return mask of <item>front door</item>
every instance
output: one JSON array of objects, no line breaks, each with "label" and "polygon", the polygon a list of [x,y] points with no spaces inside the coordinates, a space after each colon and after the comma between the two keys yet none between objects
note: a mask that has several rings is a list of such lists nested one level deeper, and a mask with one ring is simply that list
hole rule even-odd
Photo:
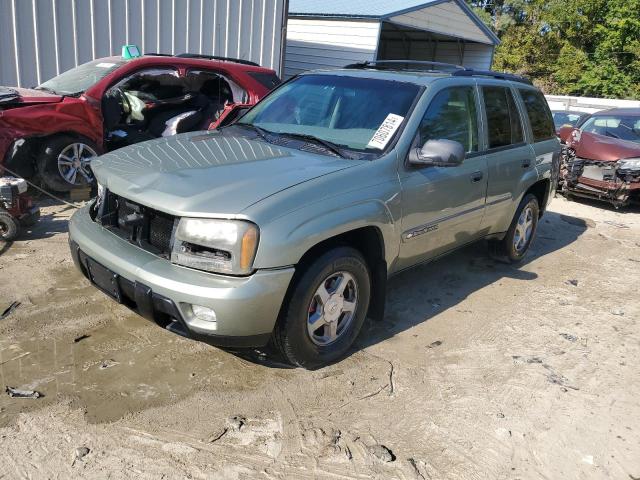
[{"label": "front door", "polygon": [[425,113],[414,141],[414,146],[420,146],[431,139],[444,139],[458,141],[465,147],[466,157],[461,165],[453,167],[441,167],[429,166],[418,168],[405,164],[400,170],[400,179],[402,186],[402,201],[403,213],[399,268],[406,268],[476,239],[479,235],[480,226],[484,211],[488,177],[486,159],[480,152],[479,139],[479,103],[475,85],[462,85],[443,89],[435,95]]}]

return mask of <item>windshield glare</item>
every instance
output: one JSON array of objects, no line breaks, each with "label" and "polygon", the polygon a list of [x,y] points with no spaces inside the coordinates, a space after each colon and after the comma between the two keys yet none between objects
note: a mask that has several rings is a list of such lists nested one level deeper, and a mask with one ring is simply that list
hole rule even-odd
[{"label": "windshield glare", "polygon": [[50,90],[60,94],[67,95],[82,93],[126,62],[123,60],[100,59],[89,62],[67,71],[41,84],[38,89]]},{"label": "windshield glare", "polygon": [[[368,145],[375,133],[391,114],[406,117],[420,89],[417,85],[404,82],[334,75],[304,75],[286,84],[271,94],[245,115],[238,123],[243,124],[252,124],[270,132],[302,134],[309,135],[331,142],[344,148],[362,151],[366,150],[379,152],[392,142],[393,132],[386,138],[383,147],[376,141],[377,148],[372,148]],[[398,122],[394,132],[398,130],[401,123]]]},{"label": "windshield glare", "polygon": [[596,116],[589,119],[585,122],[581,129],[583,132],[593,133],[614,138],[640,143],[640,116],[615,116]]}]

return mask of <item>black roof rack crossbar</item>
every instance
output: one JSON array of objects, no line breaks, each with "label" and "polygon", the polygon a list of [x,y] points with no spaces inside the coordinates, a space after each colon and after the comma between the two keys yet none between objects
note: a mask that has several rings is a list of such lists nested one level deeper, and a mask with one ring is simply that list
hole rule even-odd
[{"label": "black roof rack crossbar", "polygon": [[260,67],[260,64],[250,61],[236,58],[219,56],[209,55],[190,53],[183,53],[176,55],[176,57],[183,58],[205,59],[212,60],[228,61],[241,64]]},{"label": "black roof rack crossbar", "polygon": [[490,77],[498,79],[511,81],[533,85],[531,80],[522,76],[513,74],[498,72],[486,70],[463,69],[452,73],[452,76],[481,76]]},{"label": "black roof rack crossbar", "polygon": [[465,67],[453,64],[433,61],[407,60],[376,60],[374,61],[366,61],[358,63],[354,63],[346,66],[343,68],[352,69],[362,69],[366,68],[381,69],[397,69],[397,67],[401,65],[421,67],[433,67],[428,70],[441,71],[445,69],[450,70],[455,70],[464,69]]}]

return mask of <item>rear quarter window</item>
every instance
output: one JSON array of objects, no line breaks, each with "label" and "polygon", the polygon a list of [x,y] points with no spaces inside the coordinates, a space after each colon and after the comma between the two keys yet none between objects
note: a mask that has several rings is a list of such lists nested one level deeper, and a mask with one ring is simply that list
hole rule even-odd
[{"label": "rear quarter window", "polygon": [[549,108],[546,100],[541,92],[527,89],[520,89],[519,92],[525,106],[533,134],[534,141],[537,142],[555,138],[555,128],[552,114]]}]

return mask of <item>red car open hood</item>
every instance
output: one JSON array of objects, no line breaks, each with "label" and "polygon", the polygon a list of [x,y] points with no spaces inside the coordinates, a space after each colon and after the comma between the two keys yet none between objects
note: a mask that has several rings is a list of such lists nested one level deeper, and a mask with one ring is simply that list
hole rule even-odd
[{"label": "red car open hood", "polygon": [[40,103],[55,103],[61,101],[62,96],[58,95],[42,90],[13,87],[4,87],[0,86],[0,105],[5,104],[21,104],[30,105]]},{"label": "red car open hood", "polygon": [[636,158],[640,157],[640,144],[633,142],[614,138],[593,133],[583,132],[579,132],[576,138],[575,131],[570,140],[571,145],[575,150],[576,156],[585,159],[608,162],[607,161],[614,162],[621,159],[630,158]]}]

